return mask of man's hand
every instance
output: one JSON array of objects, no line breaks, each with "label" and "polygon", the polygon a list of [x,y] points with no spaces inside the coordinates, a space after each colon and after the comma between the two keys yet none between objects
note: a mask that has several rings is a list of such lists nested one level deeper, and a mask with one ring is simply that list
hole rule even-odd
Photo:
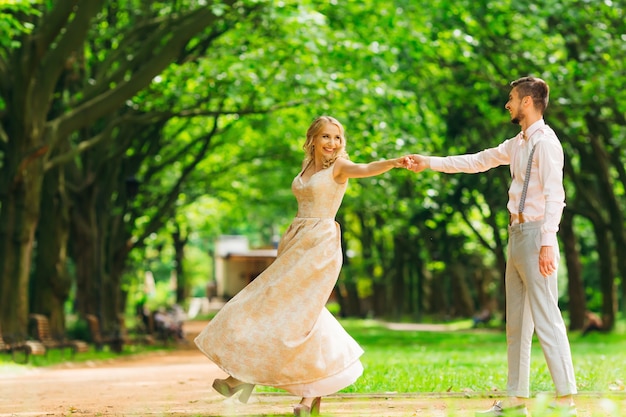
[{"label": "man's hand", "polygon": [[423,171],[428,168],[430,168],[430,162],[429,157],[423,156],[418,154],[414,154],[409,156],[411,160],[411,165],[408,169],[412,171],[417,173]]},{"label": "man's hand", "polygon": [[556,271],[556,260],[554,254],[554,248],[551,246],[543,246],[540,248],[539,259],[539,263],[540,273],[546,278]]}]

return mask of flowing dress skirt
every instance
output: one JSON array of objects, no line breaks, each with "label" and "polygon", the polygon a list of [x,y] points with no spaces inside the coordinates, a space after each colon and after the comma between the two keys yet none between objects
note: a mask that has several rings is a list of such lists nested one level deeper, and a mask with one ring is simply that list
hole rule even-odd
[{"label": "flowing dress skirt", "polygon": [[279,243],[277,258],[268,268],[226,304],[194,341],[199,349],[225,372],[242,382],[278,387],[301,397],[314,397],[332,394],[355,382],[364,370],[359,359],[364,351],[325,307],[337,280],[342,263],[342,256],[339,225],[331,218],[296,218]]}]

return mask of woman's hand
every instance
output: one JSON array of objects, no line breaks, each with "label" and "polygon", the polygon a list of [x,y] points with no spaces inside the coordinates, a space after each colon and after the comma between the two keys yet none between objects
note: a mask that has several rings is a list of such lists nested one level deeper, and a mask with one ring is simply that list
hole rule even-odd
[{"label": "woman's hand", "polygon": [[401,168],[410,169],[412,165],[412,161],[409,155],[401,157],[390,160],[393,164],[394,168]]}]

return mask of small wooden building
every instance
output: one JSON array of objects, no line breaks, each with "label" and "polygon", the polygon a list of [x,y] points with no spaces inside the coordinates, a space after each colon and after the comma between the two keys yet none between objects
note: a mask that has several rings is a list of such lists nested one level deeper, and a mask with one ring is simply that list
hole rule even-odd
[{"label": "small wooden building", "polygon": [[247,237],[238,235],[225,235],[220,237],[216,243],[215,258],[215,271],[217,296],[227,300],[231,298],[258,276],[262,272],[274,261],[277,255],[277,250],[273,248],[269,249],[250,249]]}]

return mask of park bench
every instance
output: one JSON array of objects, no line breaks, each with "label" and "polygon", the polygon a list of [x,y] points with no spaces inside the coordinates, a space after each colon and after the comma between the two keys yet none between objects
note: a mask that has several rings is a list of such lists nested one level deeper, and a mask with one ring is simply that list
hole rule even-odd
[{"label": "park bench", "polygon": [[11,341],[10,343],[4,340],[3,334],[0,329],[0,353],[11,353],[12,360],[16,362],[15,353],[20,351],[24,352],[25,357],[24,362],[27,363],[31,355],[45,355],[46,351],[44,345],[38,342],[30,340]]},{"label": "park bench", "polygon": [[162,342],[166,345],[168,345],[170,341],[179,342],[185,342],[183,327],[183,322],[176,316],[174,311],[165,311],[164,309],[160,309],[151,313],[149,321],[150,323],[150,330],[151,334],[154,334],[156,339]]},{"label": "park bench", "polygon": [[155,344],[155,338],[150,334],[140,334],[131,336],[128,331],[125,318],[123,314],[119,314],[118,317],[119,332],[120,336],[125,344],[134,344],[151,345]]},{"label": "park bench", "polygon": [[476,328],[480,326],[481,325],[488,325],[489,323],[492,319],[492,314],[490,310],[488,309],[484,309],[479,313],[472,317],[473,323],[473,327]]},{"label": "park bench", "polygon": [[71,349],[72,357],[79,352],[87,352],[89,349],[89,345],[85,342],[80,340],[56,339],[52,337],[48,318],[44,315],[40,314],[30,314],[29,317],[34,324],[33,329],[33,333],[36,340],[42,344],[46,348],[46,352],[50,349],[58,349],[62,351],[67,348]]},{"label": "park bench", "polygon": [[147,339],[151,341],[150,344],[154,344],[158,342],[164,345],[168,345],[168,343],[170,336],[166,329],[159,325],[155,319],[155,315],[157,315],[157,311],[148,312],[139,316],[141,332],[144,334]]},{"label": "park bench", "polygon": [[118,330],[114,334],[106,335],[102,335],[100,323],[98,317],[92,314],[87,314],[85,318],[87,322],[91,338],[91,342],[95,345],[97,350],[99,351],[103,350],[104,346],[108,346],[114,352],[119,353],[122,351],[124,343],[124,339]]}]

